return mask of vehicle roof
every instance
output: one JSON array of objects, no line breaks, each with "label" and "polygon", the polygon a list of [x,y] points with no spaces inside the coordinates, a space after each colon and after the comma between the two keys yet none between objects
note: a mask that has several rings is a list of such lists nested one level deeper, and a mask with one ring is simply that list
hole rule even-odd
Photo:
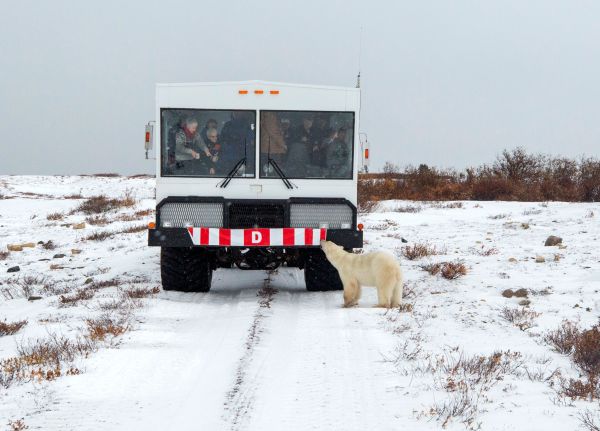
[{"label": "vehicle roof", "polygon": [[257,80],[248,80],[246,81],[227,81],[205,82],[175,83],[157,83],[156,87],[174,87],[197,86],[274,86],[285,87],[308,88],[328,89],[332,90],[355,91],[360,91],[360,89],[353,87],[331,86],[308,84],[289,83]]}]

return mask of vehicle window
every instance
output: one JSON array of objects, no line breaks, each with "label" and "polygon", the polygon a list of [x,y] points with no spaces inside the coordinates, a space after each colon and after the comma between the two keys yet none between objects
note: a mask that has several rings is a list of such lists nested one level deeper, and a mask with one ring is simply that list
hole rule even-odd
[{"label": "vehicle window", "polygon": [[313,178],[352,179],[354,131],[354,113],[350,112],[279,111],[260,111],[260,177],[277,178],[279,169],[288,178]]},{"label": "vehicle window", "polygon": [[239,169],[236,176],[249,177],[255,177],[255,131],[256,115],[255,111],[205,110],[196,109],[161,109],[161,129],[162,145],[161,156],[162,176],[219,177],[226,177],[242,159],[246,157],[246,164]]}]

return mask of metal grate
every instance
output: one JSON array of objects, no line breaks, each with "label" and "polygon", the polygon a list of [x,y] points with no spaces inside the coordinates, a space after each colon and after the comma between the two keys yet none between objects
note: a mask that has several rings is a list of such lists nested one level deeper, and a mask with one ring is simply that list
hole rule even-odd
[{"label": "metal grate", "polygon": [[200,202],[196,203],[182,202],[167,202],[160,209],[160,221],[161,227],[171,227],[178,228],[191,226],[198,227],[223,227],[223,203]]},{"label": "metal grate", "polygon": [[350,228],[353,220],[353,213],[351,208],[345,204],[292,204],[290,207],[290,227],[299,227],[318,228],[325,223],[329,229],[333,229]]},{"label": "metal grate", "polygon": [[266,228],[284,228],[285,218],[284,204],[274,204],[268,203],[258,204],[236,203],[229,204],[229,228],[251,228],[255,227]]}]

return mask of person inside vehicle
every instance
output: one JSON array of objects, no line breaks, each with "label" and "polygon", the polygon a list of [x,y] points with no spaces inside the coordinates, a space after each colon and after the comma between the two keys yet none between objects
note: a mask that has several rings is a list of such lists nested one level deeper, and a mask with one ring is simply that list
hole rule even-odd
[{"label": "person inside vehicle", "polygon": [[206,143],[211,153],[211,165],[208,172],[213,176],[217,170],[218,171],[221,146],[218,139],[218,133],[216,128],[209,128],[206,133],[207,139]]},{"label": "person inside vehicle", "polygon": [[218,124],[216,120],[212,118],[206,122],[206,123],[203,129],[202,129],[200,133],[201,137],[204,141],[204,142],[208,144],[208,133],[209,129],[216,129],[218,128]]},{"label": "person inside vehicle", "polygon": [[181,127],[175,132],[175,155],[176,161],[181,161],[199,159],[203,156],[208,157],[212,156],[210,151],[198,132],[198,122],[195,118],[188,117],[181,123]]},{"label": "person inside vehicle", "polygon": [[231,115],[231,119],[225,123],[221,131],[220,137],[222,150],[220,154],[220,159],[221,169],[227,173],[234,167],[236,163],[244,157],[247,158],[245,169],[238,171],[238,175],[253,174],[255,157],[254,156],[254,115],[245,111],[234,111]]},{"label": "person inside vehicle", "polygon": [[328,145],[326,153],[326,163],[331,177],[339,177],[337,178],[347,177],[350,173],[351,165],[350,167],[351,153],[346,142],[346,128],[340,128],[337,132],[337,137]]},{"label": "person inside vehicle", "polygon": [[[275,112],[264,111],[262,114],[261,127],[261,154],[262,164],[264,165],[268,163],[268,157],[275,161],[281,168],[288,148],[284,138],[281,125],[278,116]],[[270,166],[265,166],[265,169],[270,169]]]}]

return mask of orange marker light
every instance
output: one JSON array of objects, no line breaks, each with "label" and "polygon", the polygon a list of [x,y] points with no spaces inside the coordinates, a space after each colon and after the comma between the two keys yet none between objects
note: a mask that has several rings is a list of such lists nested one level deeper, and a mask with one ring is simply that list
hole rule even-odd
[{"label": "orange marker light", "polygon": [[357,226],[358,230],[362,231],[364,227],[365,226],[361,223],[360,222]]},{"label": "orange marker light", "polygon": [[272,95],[278,95],[280,93],[279,90],[270,90],[269,94],[270,93]]},{"label": "orange marker light", "polygon": [[146,132],[145,135],[145,141],[146,143],[150,142],[150,132]]},{"label": "orange marker light", "polygon": [[248,94],[248,90],[239,90],[238,93],[241,94]]},{"label": "orange marker light", "polygon": [[265,92],[262,90],[254,90],[254,93],[257,94],[262,94]]},{"label": "orange marker light", "polygon": [[369,149],[365,149],[365,159],[368,159],[369,157]]},{"label": "orange marker light", "polygon": [[148,228],[151,229],[155,229],[156,225],[155,222],[149,222],[148,224]]}]

